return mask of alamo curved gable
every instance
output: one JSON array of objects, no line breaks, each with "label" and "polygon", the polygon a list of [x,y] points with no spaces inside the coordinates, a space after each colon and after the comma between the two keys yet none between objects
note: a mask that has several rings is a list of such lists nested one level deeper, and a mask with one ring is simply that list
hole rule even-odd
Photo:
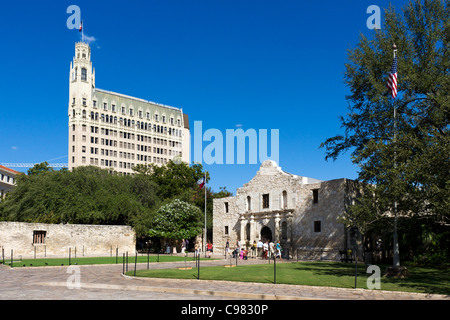
[{"label": "alamo curved gable", "polygon": [[285,258],[288,254],[292,257],[299,254],[300,258],[315,259],[339,259],[339,251],[350,247],[348,233],[344,225],[338,222],[337,218],[344,212],[355,197],[353,190],[356,182],[348,179],[340,179],[325,181],[294,175],[283,171],[274,161],[265,160],[254,178],[236,191],[236,196],[214,199],[213,216],[213,244],[216,252],[223,253],[227,239],[233,248],[239,239],[242,244],[250,244],[257,240],[279,241],[283,249]]}]

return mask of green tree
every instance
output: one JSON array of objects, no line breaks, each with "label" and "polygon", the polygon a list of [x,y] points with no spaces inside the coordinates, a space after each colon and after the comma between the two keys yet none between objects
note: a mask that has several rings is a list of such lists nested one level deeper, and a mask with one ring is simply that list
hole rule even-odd
[{"label": "green tree", "polygon": [[158,237],[173,240],[188,239],[196,236],[201,233],[201,219],[202,215],[200,209],[196,206],[180,200],[176,199],[160,207],[156,213],[150,229],[148,233],[150,237]]},{"label": "green tree", "polygon": [[[406,3],[401,14],[391,5],[385,12],[384,28],[373,33],[373,40],[361,35],[357,47],[349,50],[344,80],[352,93],[346,98],[349,103],[349,113],[339,118],[346,133],[327,139],[320,147],[326,149],[326,159],[337,159],[342,153],[351,150],[352,161],[360,167],[359,180],[367,184],[359,203],[351,208],[351,214],[347,218],[347,224],[357,223],[366,227],[371,223],[383,217],[386,212],[394,212],[394,204],[398,203],[398,210],[403,217],[432,216],[441,223],[448,223],[450,211],[450,164],[449,160],[450,148],[449,128],[450,106],[450,66],[449,45],[450,35],[449,2],[436,0],[416,1]],[[393,58],[392,45],[396,43],[398,50],[398,96],[394,101],[385,86]],[[397,111],[397,135],[394,141],[394,107]]]},{"label": "green tree", "polygon": [[138,235],[146,234],[154,211],[160,202],[156,194],[158,189],[154,182],[140,177],[122,176],[110,174],[108,170],[88,166],[75,168],[71,171],[64,170],[58,171],[49,170],[49,171],[42,170],[37,173],[19,176],[17,180],[17,186],[10,194],[7,200],[0,203],[0,219],[10,221],[57,223],[104,224],[130,225],[134,227]]},{"label": "green tree", "polygon": [[37,175],[48,172],[52,172],[55,170],[51,167],[48,166],[50,165],[46,162],[41,162],[43,163],[35,164],[33,168],[28,169],[27,174],[27,175],[31,176],[33,175]]}]

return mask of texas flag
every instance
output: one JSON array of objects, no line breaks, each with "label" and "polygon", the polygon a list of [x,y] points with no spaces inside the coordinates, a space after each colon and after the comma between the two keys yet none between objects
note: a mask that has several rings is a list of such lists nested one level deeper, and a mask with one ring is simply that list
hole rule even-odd
[{"label": "texas flag", "polygon": [[197,181],[197,183],[200,189],[202,189],[204,187],[205,183],[205,177],[203,177]]}]

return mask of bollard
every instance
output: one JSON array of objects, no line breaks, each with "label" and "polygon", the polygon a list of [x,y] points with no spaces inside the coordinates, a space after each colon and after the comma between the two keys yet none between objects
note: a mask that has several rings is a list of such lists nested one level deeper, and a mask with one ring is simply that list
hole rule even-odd
[{"label": "bollard", "polygon": [[137,260],[137,252],[136,250],[135,259],[134,272],[134,276],[136,276],[136,272]]},{"label": "bollard", "polygon": [[276,284],[276,255],[274,255],[274,284]]},{"label": "bollard", "polygon": [[149,248],[147,248],[147,270],[149,270]]},{"label": "bollard", "polygon": [[197,279],[200,280],[200,254],[197,255],[198,259],[198,275]]},{"label": "bollard", "polygon": [[118,249],[116,246],[116,265],[118,262]]},{"label": "bollard", "polygon": [[128,273],[128,250],[126,253],[126,270]]},{"label": "bollard", "polygon": [[70,267],[71,263],[71,249],[69,246],[69,263],[68,263]]},{"label": "bollard", "polygon": [[125,274],[125,253],[123,253],[123,274]]},{"label": "bollard", "polygon": [[10,267],[13,268],[13,249],[11,249],[11,262]]}]

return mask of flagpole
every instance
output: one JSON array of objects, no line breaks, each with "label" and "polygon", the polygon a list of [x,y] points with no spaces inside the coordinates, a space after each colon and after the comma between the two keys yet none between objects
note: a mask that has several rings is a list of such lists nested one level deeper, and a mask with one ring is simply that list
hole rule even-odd
[{"label": "flagpole", "polygon": [[[398,195],[394,194],[395,198],[394,203],[394,223],[393,246],[393,267],[400,267],[399,246],[398,242],[397,225],[397,196]],[[396,147],[395,145],[397,137],[397,113],[395,101],[393,101],[394,117],[394,168],[397,168],[396,159]],[[394,42],[393,46],[393,50],[394,60],[396,57],[397,51],[397,47]]]},{"label": "flagpole", "polygon": [[205,201],[204,220],[204,240],[205,257],[206,259],[206,253],[207,249],[206,249],[207,231],[206,218],[207,202],[207,198],[206,181],[206,172],[205,170],[204,177],[204,183],[205,197]]}]

